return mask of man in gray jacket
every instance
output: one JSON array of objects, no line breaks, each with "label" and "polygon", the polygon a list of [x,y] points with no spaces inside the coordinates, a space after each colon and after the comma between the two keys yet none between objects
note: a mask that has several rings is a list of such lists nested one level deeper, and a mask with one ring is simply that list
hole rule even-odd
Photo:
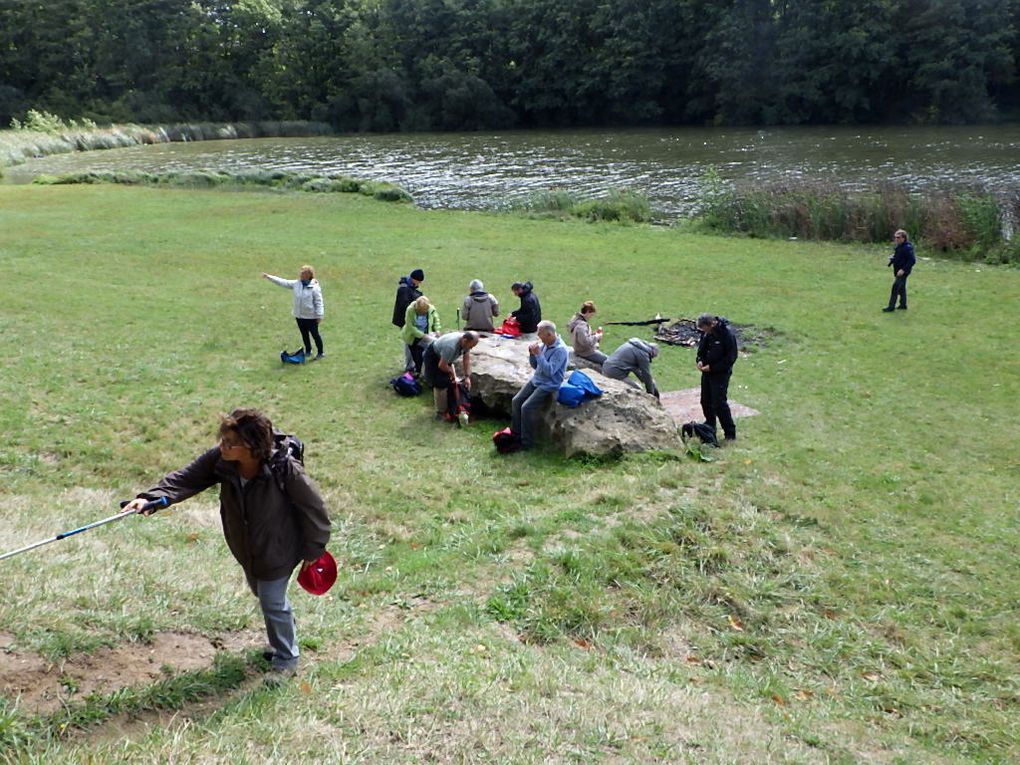
[{"label": "man in gray jacket", "polygon": [[494,332],[493,317],[499,316],[499,304],[496,298],[484,290],[484,284],[476,278],[469,283],[469,294],[465,297],[461,311],[461,318],[465,320],[464,329],[486,332]]},{"label": "man in gray jacket", "polygon": [[635,388],[640,387],[632,380],[628,379],[628,375],[632,372],[643,382],[646,392],[659,398],[659,392],[650,370],[651,361],[658,355],[658,346],[654,343],[647,342],[638,338],[630,338],[610,355],[603,364],[602,373],[608,378],[620,380]]}]

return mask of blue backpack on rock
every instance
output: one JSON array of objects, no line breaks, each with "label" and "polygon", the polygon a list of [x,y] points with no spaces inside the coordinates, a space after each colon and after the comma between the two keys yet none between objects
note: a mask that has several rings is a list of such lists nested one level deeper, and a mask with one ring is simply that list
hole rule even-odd
[{"label": "blue backpack on rock", "polygon": [[567,381],[562,384],[557,395],[557,402],[570,408],[575,408],[587,400],[601,396],[603,392],[588,376],[579,370],[574,370]]}]

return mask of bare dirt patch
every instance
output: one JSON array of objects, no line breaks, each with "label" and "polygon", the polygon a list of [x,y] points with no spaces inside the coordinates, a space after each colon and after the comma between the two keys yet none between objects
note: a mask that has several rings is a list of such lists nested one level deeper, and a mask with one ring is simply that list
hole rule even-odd
[{"label": "bare dirt patch", "polygon": [[92,693],[106,695],[126,687],[151,684],[178,673],[204,669],[212,664],[216,648],[207,637],[183,633],[159,633],[148,643],[134,643],[114,648],[104,648],[89,654],[78,654],[56,662],[50,662],[36,654],[22,654],[10,651],[10,641],[0,655],[0,695],[15,701],[22,710],[32,713],[47,714],[56,711],[64,704],[84,699]]},{"label": "bare dirt patch", "polygon": [[[662,405],[678,425],[691,421],[703,421],[703,415],[700,402],[700,388],[691,388],[674,391],[661,392],[660,401]],[[759,414],[757,410],[730,400],[729,403],[732,415],[736,418],[755,416]]]},{"label": "bare dirt patch", "polygon": [[[680,318],[671,322],[667,319],[657,324],[654,339],[658,342],[676,346],[697,347],[703,335],[696,325],[696,319]],[[773,327],[761,327],[750,324],[738,324],[730,323],[729,325],[735,336],[739,350],[746,353],[767,345],[783,333]]]}]

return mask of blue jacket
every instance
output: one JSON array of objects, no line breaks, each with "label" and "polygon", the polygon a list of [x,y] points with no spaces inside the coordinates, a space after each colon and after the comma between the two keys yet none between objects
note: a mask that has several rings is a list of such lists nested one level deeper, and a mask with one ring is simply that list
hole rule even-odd
[{"label": "blue jacket", "polygon": [[543,345],[538,355],[529,355],[529,361],[535,372],[531,381],[536,388],[554,393],[558,391],[564,380],[569,354],[567,347],[558,335],[555,342],[552,346]]},{"label": "blue jacket", "polygon": [[916,259],[913,246],[911,242],[905,240],[902,244],[897,245],[892,256],[891,255],[889,264],[893,269],[895,275],[902,269],[906,275],[910,275],[912,268],[916,263]]}]

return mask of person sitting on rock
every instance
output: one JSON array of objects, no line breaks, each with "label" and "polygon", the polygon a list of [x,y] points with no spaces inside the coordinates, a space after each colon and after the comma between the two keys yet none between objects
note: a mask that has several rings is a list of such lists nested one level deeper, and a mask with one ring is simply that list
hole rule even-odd
[{"label": "person sitting on rock", "polygon": [[510,313],[518,322],[522,334],[536,333],[538,324],[542,321],[540,302],[533,291],[533,284],[529,281],[524,282],[513,282],[512,291],[520,300],[520,308]]},{"label": "person sitting on rock", "polygon": [[638,338],[630,338],[613,352],[604,362],[602,368],[603,375],[612,379],[620,380],[635,388],[640,387],[628,377],[631,372],[644,383],[645,391],[659,399],[659,393],[650,369],[651,362],[658,354],[658,346],[654,343],[650,343]]},{"label": "person sitting on rock", "polygon": [[414,374],[418,376],[421,372],[424,351],[427,346],[442,331],[437,311],[426,296],[421,296],[407,306],[402,334],[403,339],[410,351],[414,366]]},{"label": "person sitting on rock", "polygon": [[513,398],[512,407],[511,433],[520,440],[521,448],[525,450],[532,448],[539,413],[549,400],[554,399],[564,379],[569,355],[568,349],[559,336],[555,324],[550,321],[540,321],[537,327],[539,341],[529,346],[529,363],[535,371],[532,377]]},{"label": "person sitting on rock", "polygon": [[591,318],[597,311],[595,304],[591,301],[585,301],[578,312],[570,321],[568,325],[575,357],[581,358],[600,366],[606,361],[607,356],[597,348],[602,337],[601,327],[597,331],[592,330],[589,322]]},{"label": "person sitting on rock", "polygon": [[482,281],[475,279],[469,283],[469,295],[465,296],[461,312],[461,318],[465,320],[465,329],[484,332],[494,332],[493,317],[499,316],[499,304],[497,299],[485,290]]}]

